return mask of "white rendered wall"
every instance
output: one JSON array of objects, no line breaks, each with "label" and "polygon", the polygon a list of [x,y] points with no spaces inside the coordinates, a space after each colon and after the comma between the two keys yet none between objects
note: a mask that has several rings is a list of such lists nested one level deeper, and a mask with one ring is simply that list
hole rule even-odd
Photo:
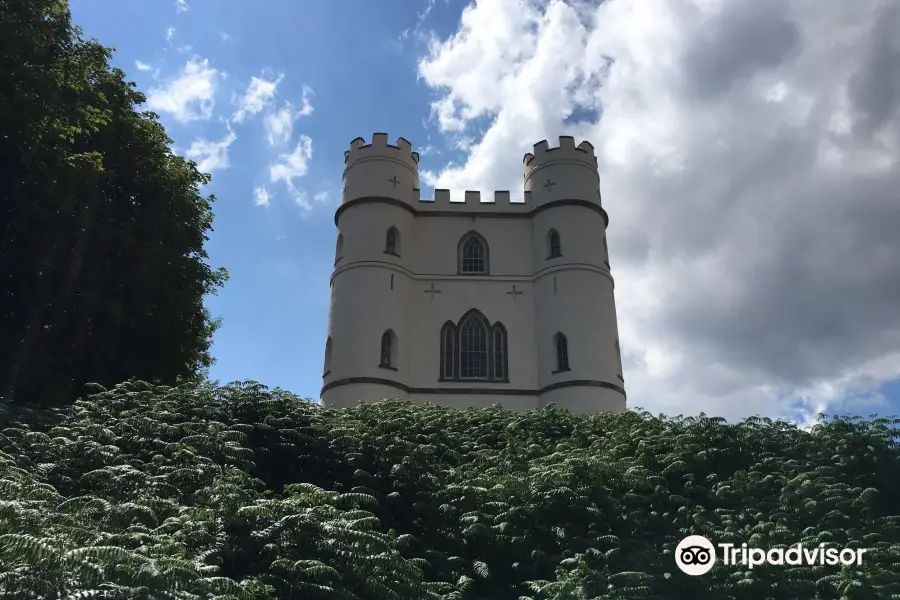
[{"label": "white rendered wall", "polygon": [[[335,218],[344,244],[332,280],[332,301],[329,319],[330,358],[323,381],[322,404],[339,408],[395,396],[410,397],[456,407],[501,405],[520,411],[552,403],[579,413],[625,409],[625,397],[616,347],[617,333],[612,279],[604,246],[606,217],[599,205],[598,177],[592,148],[585,144],[576,149],[572,138],[560,138],[561,149],[550,149],[546,142],[535,145],[535,155],[526,155],[524,203],[510,203],[508,192],[497,192],[484,203],[476,192],[451,200],[445,191],[436,190],[434,202],[419,201],[417,157],[404,139],[391,147],[385,134],[376,134],[371,145],[355,139],[345,161],[344,200]],[[492,323],[499,321],[507,328],[507,381],[440,381],[440,330],[445,321],[458,322],[462,315],[474,307]],[[489,274],[461,275],[458,271],[458,243],[471,230],[483,236],[489,247]],[[555,332],[563,332],[568,340],[570,370],[556,373]],[[381,335],[390,329],[396,336],[392,368],[379,367]],[[561,236],[562,256],[548,260],[547,232],[553,227]],[[393,226],[399,234],[399,257],[384,253],[387,230]]]}]

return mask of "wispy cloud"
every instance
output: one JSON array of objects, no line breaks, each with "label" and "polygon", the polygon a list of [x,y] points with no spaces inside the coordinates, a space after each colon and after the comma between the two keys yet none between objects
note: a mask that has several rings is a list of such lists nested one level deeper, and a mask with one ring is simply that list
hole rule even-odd
[{"label": "wispy cloud", "polygon": [[310,99],[314,94],[313,90],[308,86],[304,85],[302,89],[301,107],[299,113],[298,111],[298,116],[306,116],[310,115],[313,111],[313,107],[311,106]]},{"label": "wispy cloud", "polygon": [[242,122],[246,116],[251,116],[258,113],[264,109],[274,98],[279,84],[283,78],[283,74],[273,80],[269,80],[261,77],[253,77],[247,89],[241,98],[238,103],[238,108],[233,115],[232,120],[237,123]]},{"label": "wispy cloud", "polygon": [[150,71],[152,67],[148,64],[142,62],[136,59],[135,64],[136,68],[141,71]]},{"label": "wispy cloud", "polygon": [[285,103],[284,107],[264,117],[264,125],[270,145],[274,145],[287,143],[291,136],[292,127],[295,116],[290,103]]},{"label": "wispy cloud", "polygon": [[151,89],[147,95],[147,109],[158,113],[170,115],[179,122],[187,122],[197,120],[206,120],[211,117],[214,106],[217,80],[220,75],[219,71],[210,66],[207,59],[190,58],[176,77],[170,79],[162,85]]},{"label": "wispy cloud", "polygon": [[232,35],[226,32],[220,30],[219,35],[220,37],[223,42],[227,42],[234,38],[233,37]]},{"label": "wispy cloud", "polygon": [[290,140],[294,121],[301,117],[310,115],[314,110],[310,102],[310,98],[313,94],[312,89],[307,86],[303,86],[301,102],[301,108],[295,112],[293,106],[290,102],[285,102],[282,108],[265,116],[264,121],[264,125],[270,145],[274,145],[285,144]]},{"label": "wispy cloud", "polygon": [[270,179],[272,183],[283,182],[294,200],[298,205],[306,209],[312,208],[304,191],[296,185],[295,180],[301,178],[306,174],[309,161],[312,157],[312,138],[302,134],[294,151],[288,154],[282,154],[279,158],[278,162],[270,167]]},{"label": "wispy cloud", "polygon": [[175,0],[176,10],[177,13],[181,13],[186,11],[190,8],[186,0]]},{"label": "wispy cloud", "polygon": [[173,38],[174,36],[176,31],[174,27],[167,27],[165,31],[166,42],[170,42]]},{"label": "wispy cloud", "polygon": [[226,134],[220,141],[211,141],[201,138],[194,141],[185,153],[185,157],[198,162],[198,170],[205,173],[211,173],[217,170],[227,169],[229,165],[228,149],[238,137],[230,128]]},{"label": "wispy cloud", "polygon": [[408,28],[401,32],[399,39],[402,40],[409,37],[413,37],[423,41],[428,37],[421,31],[425,21],[433,9],[435,4],[435,0],[426,0],[426,5],[422,13],[418,13],[416,24],[413,28]]},{"label": "wispy cloud", "polygon": [[271,198],[269,193],[265,186],[255,187],[253,191],[253,197],[254,205],[256,206],[269,207]]}]

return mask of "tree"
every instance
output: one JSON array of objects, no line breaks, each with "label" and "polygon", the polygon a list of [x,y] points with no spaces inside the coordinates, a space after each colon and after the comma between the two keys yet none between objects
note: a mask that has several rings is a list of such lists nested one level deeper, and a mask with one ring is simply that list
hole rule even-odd
[{"label": "tree", "polygon": [[211,336],[219,324],[203,306],[204,295],[214,293],[228,279],[225,270],[211,268],[203,246],[212,223],[212,195],[203,196],[199,189],[210,180],[193,163],[170,152],[171,141],[154,113],[138,111],[145,98],[123,72],[108,65],[112,50],[82,36],[72,22],[65,0],[0,0],[0,306],[0,396],[13,397],[17,403],[68,404],[90,382],[111,385],[132,377],[170,383],[200,374],[211,364]]}]

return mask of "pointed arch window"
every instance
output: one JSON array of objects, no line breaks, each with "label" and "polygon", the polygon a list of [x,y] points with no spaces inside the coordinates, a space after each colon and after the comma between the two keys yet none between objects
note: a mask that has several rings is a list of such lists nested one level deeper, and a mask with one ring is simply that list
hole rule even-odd
[{"label": "pointed arch window", "polygon": [[380,358],[379,367],[392,369],[397,370],[395,365],[396,359],[395,355],[396,351],[396,337],[392,330],[388,330],[383,333],[381,339]]},{"label": "pointed arch window", "polygon": [[464,379],[488,379],[488,355],[488,329],[483,320],[473,315],[465,320],[460,326],[460,377]]},{"label": "pointed arch window", "polygon": [[501,380],[506,379],[506,368],[507,364],[506,353],[506,331],[502,324],[498,323],[492,328],[492,374],[494,379]]},{"label": "pointed arch window", "polygon": [[473,309],[468,312],[457,323],[447,322],[442,326],[440,338],[440,381],[451,381],[474,380],[508,382],[508,358],[507,335],[505,327],[498,322],[491,326],[486,318],[478,311]]},{"label": "pointed arch window", "polygon": [[397,228],[392,226],[386,231],[385,253],[400,256],[400,236]]},{"label": "pointed arch window", "polygon": [[459,254],[459,274],[466,274],[485,275],[489,273],[489,252],[486,240],[480,235],[474,231],[468,233],[460,240],[458,252]]},{"label": "pointed arch window", "polygon": [[547,238],[548,248],[548,258],[556,258],[562,256],[561,249],[561,242],[559,233],[555,229],[551,229],[548,234]]},{"label": "pointed arch window", "polygon": [[455,325],[451,322],[447,322],[442,329],[441,336],[441,379],[455,379],[456,375],[455,369],[456,345],[457,334]]},{"label": "pointed arch window", "polygon": [[561,333],[557,333],[554,339],[556,354],[557,370],[553,372],[562,372],[570,370],[567,340],[566,336]]},{"label": "pointed arch window", "polygon": [[336,244],[335,253],[335,265],[342,258],[343,250],[343,241],[344,243],[343,234],[339,233]]}]

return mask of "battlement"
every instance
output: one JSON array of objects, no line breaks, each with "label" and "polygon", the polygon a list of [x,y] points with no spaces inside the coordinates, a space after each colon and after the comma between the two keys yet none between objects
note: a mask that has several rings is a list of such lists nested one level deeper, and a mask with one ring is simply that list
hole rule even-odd
[{"label": "battlement", "polygon": [[580,164],[593,170],[597,170],[597,162],[593,145],[586,141],[581,142],[577,147],[573,136],[559,136],[559,146],[552,149],[546,139],[533,145],[533,153],[526,153],[523,158],[524,174],[526,178],[537,169],[552,163],[566,162]]},{"label": "battlement", "polygon": [[451,211],[456,210],[468,212],[526,212],[532,208],[530,200],[531,193],[526,191],[524,199],[513,199],[509,191],[494,191],[490,200],[491,193],[486,193],[484,202],[482,198],[482,191],[465,191],[462,196],[452,197],[449,189],[434,189],[434,199],[419,199],[416,209],[427,211]]},{"label": "battlement", "polygon": [[388,144],[388,133],[373,133],[372,142],[367,144],[363,138],[359,137],[350,142],[350,150],[345,151],[345,170],[357,162],[372,158],[387,159],[401,162],[417,173],[420,154],[412,151],[411,143],[403,137],[399,137],[395,145]]}]

